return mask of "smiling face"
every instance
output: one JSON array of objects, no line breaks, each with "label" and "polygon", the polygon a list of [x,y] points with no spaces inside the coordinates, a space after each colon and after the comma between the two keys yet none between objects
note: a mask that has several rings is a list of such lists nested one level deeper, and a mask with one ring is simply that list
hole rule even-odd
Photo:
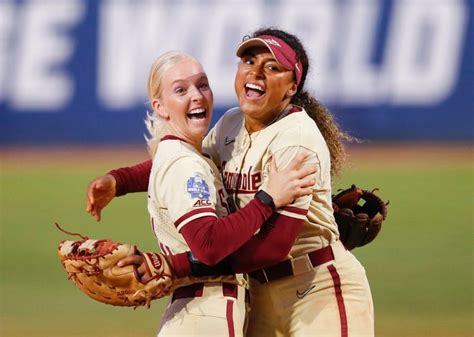
[{"label": "smiling face", "polygon": [[212,116],[213,100],[213,94],[209,84],[207,76],[202,67],[199,63],[192,59],[186,59],[174,65],[164,73],[161,82],[161,92],[158,98],[152,100],[152,105],[155,111],[162,118],[168,121],[168,132],[173,135],[183,139],[200,150],[202,140],[208,130]]},{"label": "smiling face", "polygon": [[294,79],[294,75],[293,71],[287,69],[277,62],[271,52],[266,47],[254,47],[248,49],[242,56],[239,64],[235,80],[235,89],[239,102],[241,110],[245,116],[247,130],[251,132],[260,130],[270,123],[275,117],[289,105],[291,98],[296,92],[297,87]]}]

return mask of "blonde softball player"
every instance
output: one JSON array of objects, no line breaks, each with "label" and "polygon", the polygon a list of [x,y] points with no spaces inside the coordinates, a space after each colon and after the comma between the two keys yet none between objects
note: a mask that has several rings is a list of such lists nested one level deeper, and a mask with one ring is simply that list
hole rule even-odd
[{"label": "blonde softball player", "polygon": [[[154,112],[147,120],[151,137],[148,141],[150,151],[154,158],[148,189],[148,207],[154,231],[163,251],[169,255],[190,251],[199,259],[213,265],[237,249],[254,235],[273,212],[273,208],[261,201],[262,196],[258,195],[245,207],[229,216],[226,202],[227,196],[218,170],[212,161],[201,154],[201,142],[208,130],[212,114],[213,96],[205,73],[201,65],[191,56],[178,52],[168,52],[157,59],[151,69],[148,84],[148,94]],[[245,295],[238,275],[231,275],[216,282],[208,282],[209,278],[195,278],[182,283],[173,293],[162,320],[159,336],[217,336],[242,336],[245,317]],[[264,196],[273,201],[276,208],[289,203],[300,196],[311,193],[314,182],[311,178],[304,178],[313,171],[307,168],[298,169],[302,156],[287,169],[277,172],[274,167]],[[124,260],[121,264],[136,263],[141,265],[143,277],[147,277],[139,254]]]},{"label": "blonde softball player", "polygon": [[[317,163],[316,183],[311,197],[302,197],[280,210],[270,220],[276,229],[281,222],[291,229],[282,235],[270,227],[265,238],[256,241],[256,235],[228,258],[234,271],[248,272],[250,279],[250,309],[247,336],[343,336],[374,336],[374,321],[372,299],[364,269],[354,256],[338,241],[339,236],[331,204],[331,176],[339,171],[344,155],[341,141],[347,136],[335,126],[330,113],[314,98],[303,89],[309,66],[307,55],[301,43],[295,36],[276,29],[264,29],[256,32],[239,46],[237,53],[241,60],[236,74],[235,88],[241,107],[227,111],[206,138],[202,147],[220,167],[226,189],[238,209],[248,204],[255,190],[266,186],[271,157],[276,158],[278,168],[285,167],[298,151],[306,148],[312,155],[310,161]],[[136,190],[142,190],[150,163],[143,163],[135,167],[118,170],[91,183],[88,194],[90,198],[99,197],[98,202],[88,200],[88,210],[98,218],[101,210],[112,198],[103,196],[117,192],[121,194]],[[103,185],[102,190],[95,188],[96,184]]]}]

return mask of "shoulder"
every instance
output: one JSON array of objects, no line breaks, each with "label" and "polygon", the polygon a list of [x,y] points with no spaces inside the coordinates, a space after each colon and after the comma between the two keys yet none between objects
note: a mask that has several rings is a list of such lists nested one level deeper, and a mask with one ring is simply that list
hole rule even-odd
[{"label": "shoulder", "polygon": [[206,187],[206,189],[212,188],[212,182],[211,169],[206,160],[195,152],[194,155],[183,153],[170,157],[164,161],[154,161],[152,171],[150,178],[150,183],[156,195],[163,200],[181,195],[183,191],[183,187],[189,190],[189,186],[201,185]]},{"label": "shoulder", "polygon": [[222,118],[238,118],[242,119],[242,115],[241,111],[239,107],[235,107],[230,109],[229,109],[224,113]]},{"label": "shoulder", "polygon": [[315,144],[324,142],[324,139],[318,127],[313,119],[309,116],[305,110],[301,108],[301,110],[292,113],[277,122],[278,126],[278,131],[277,136],[274,141],[274,145],[278,147],[295,146],[303,146],[310,149],[314,147]]},{"label": "shoulder", "polygon": [[181,172],[191,170],[204,169],[209,166],[206,158],[191,149],[187,145],[182,142],[176,141],[166,141],[160,143],[153,161],[153,170],[164,172],[172,169],[175,172]]},{"label": "shoulder", "polygon": [[216,124],[212,131],[213,135],[213,140],[215,145],[218,153],[221,149],[220,146],[225,145],[225,139],[234,139],[239,133],[243,126],[244,120],[243,114],[240,109],[241,108],[236,107],[226,111]]},{"label": "shoulder", "polygon": [[227,128],[231,126],[235,126],[236,124],[241,125],[243,121],[243,115],[239,107],[235,107],[226,111],[218,121],[216,124],[216,129],[223,128]]}]

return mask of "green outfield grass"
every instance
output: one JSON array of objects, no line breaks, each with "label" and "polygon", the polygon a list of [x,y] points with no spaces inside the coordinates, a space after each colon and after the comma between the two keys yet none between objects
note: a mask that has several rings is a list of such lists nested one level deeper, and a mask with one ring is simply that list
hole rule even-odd
[{"label": "green outfield grass", "polygon": [[[67,279],[56,255],[56,248],[60,240],[68,238],[54,227],[55,220],[71,231],[78,231],[93,238],[110,238],[118,241],[136,243],[144,250],[156,250],[156,244],[148,220],[145,194],[139,194],[118,198],[104,212],[104,218],[99,224],[85,213],[85,188],[91,179],[116,166],[132,164],[145,157],[143,152],[114,152],[107,156],[86,151],[46,152],[26,152],[14,157],[11,151],[0,151],[2,155],[0,201],[1,240],[0,309],[0,336],[60,337],[65,336],[154,336],[166,301],[160,300],[154,301],[150,310],[142,309],[118,308],[98,303],[86,297]],[[361,150],[353,152],[351,165],[334,184],[334,188],[344,188],[355,182],[362,187],[379,187],[381,196],[390,200],[389,215],[378,239],[368,246],[356,249],[354,253],[366,268],[373,294],[376,314],[376,336],[473,336],[473,207],[474,185],[472,151],[468,148],[461,151],[444,148],[445,153],[456,153],[445,163],[434,149],[430,155],[403,156],[403,152],[390,160],[380,160],[376,152]]]}]

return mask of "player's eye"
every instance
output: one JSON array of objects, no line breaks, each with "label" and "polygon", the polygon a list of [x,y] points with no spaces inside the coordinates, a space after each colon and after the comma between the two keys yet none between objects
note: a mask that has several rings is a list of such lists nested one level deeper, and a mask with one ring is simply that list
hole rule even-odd
[{"label": "player's eye", "polygon": [[254,63],[253,57],[252,59],[250,56],[245,56],[241,58],[242,62],[248,65],[253,65]]},{"label": "player's eye", "polygon": [[270,63],[272,64],[267,64],[267,69],[273,72],[276,72],[281,70],[280,66],[278,64]]},{"label": "player's eye", "polygon": [[205,82],[201,84],[200,84],[199,88],[205,90],[209,89],[209,83]]},{"label": "player's eye", "polygon": [[181,95],[186,93],[186,92],[185,88],[181,87],[176,87],[178,88],[175,88],[174,92],[177,94]]}]

